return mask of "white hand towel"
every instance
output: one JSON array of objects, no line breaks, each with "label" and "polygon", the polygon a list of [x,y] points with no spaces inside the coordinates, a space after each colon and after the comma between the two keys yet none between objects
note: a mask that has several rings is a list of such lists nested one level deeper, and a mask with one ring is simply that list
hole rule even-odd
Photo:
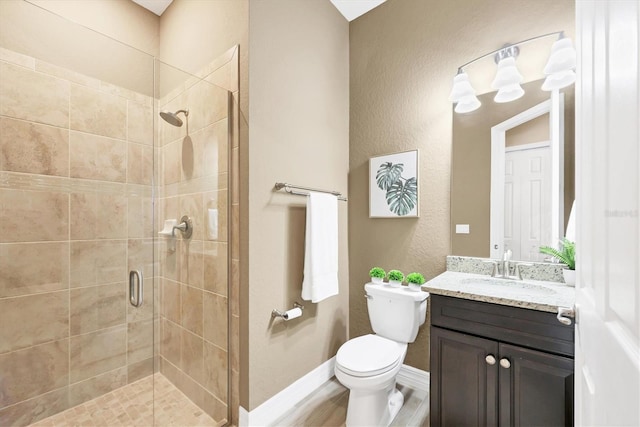
[{"label": "white hand towel", "polygon": [[337,197],[330,194],[310,192],[307,201],[305,248],[304,275],[302,287],[302,299],[309,300],[315,303],[337,294],[339,290],[338,281],[338,214]]}]

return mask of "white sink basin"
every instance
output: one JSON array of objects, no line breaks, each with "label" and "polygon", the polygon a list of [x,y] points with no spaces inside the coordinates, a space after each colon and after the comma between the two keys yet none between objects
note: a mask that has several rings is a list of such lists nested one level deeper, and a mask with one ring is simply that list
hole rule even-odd
[{"label": "white sink basin", "polygon": [[488,288],[493,288],[498,287],[501,294],[507,293],[510,294],[522,294],[523,292],[541,295],[549,295],[557,293],[556,290],[546,286],[525,281],[494,278],[474,278],[461,279],[461,284],[466,286]]},{"label": "white sink basin", "polygon": [[572,307],[575,301],[575,289],[562,283],[528,280],[522,280],[495,278],[490,276],[450,271],[446,271],[424,284],[423,289],[435,295],[441,295],[512,306],[556,313],[559,307]]}]

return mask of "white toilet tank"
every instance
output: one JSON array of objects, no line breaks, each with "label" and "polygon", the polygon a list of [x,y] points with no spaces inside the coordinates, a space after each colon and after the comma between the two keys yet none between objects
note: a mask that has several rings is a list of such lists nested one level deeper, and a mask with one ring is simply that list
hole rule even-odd
[{"label": "white toilet tank", "polygon": [[414,342],[420,326],[425,323],[427,304],[428,292],[418,292],[409,290],[407,286],[393,287],[370,283],[366,283],[365,288],[369,317],[373,331],[378,335],[398,342],[409,343]]}]

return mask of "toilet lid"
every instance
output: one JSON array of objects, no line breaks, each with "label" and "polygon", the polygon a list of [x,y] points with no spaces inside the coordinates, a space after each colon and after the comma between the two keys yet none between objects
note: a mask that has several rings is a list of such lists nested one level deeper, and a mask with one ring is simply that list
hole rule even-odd
[{"label": "toilet lid", "polygon": [[336,362],[339,368],[347,373],[356,376],[373,376],[387,371],[393,368],[399,361],[404,354],[406,348],[406,344],[401,343],[375,335],[371,334],[349,340],[341,346],[336,355]]}]

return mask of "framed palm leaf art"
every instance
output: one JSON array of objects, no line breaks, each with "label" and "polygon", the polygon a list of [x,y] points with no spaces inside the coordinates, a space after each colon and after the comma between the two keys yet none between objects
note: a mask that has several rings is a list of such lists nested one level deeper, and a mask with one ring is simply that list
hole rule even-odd
[{"label": "framed palm leaf art", "polygon": [[384,155],[370,158],[369,165],[369,213],[371,218],[412,218],[419,217],[419,210],[418,149],[404,152]]}]

